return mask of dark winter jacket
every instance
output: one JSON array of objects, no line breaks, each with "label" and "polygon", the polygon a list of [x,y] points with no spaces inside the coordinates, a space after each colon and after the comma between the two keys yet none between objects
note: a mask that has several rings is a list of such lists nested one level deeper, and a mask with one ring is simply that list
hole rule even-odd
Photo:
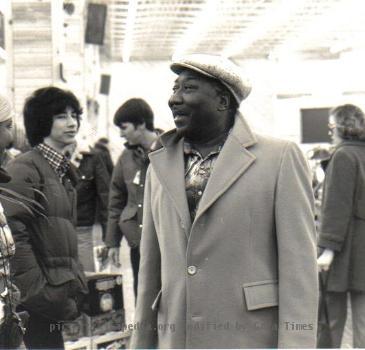
[{"label": "dark winter jacket", "polygon": [[109,149],[103,144],[101,143],[96,143],[94,147],[94,151],[97,153],[101,154],[103,160],[105,164],[110,177],[111,177],[114,169],[114,165],[111,157]]},{"label": "dark winter jacket", "polygon": [[99,221],[105,231],[108,216],[107,212],[110,177],[105,164],[100,153],[94,152],[84,152],[78,169],[79,180],[76,186],[77,194],[77,226],[90,226]]},{"label": "dark winter jacket", "polygon": [[11,271],[15,283],[21,291],[21,306],[25,309],[39,314],[54,321],[75,319],[79,313],[79,302],[87,292],[86,282],[82,267],[78,261],[77,244],[77,238],[74,226],[76,222],[76,193],[71,183],[71,174],[64,176],[62,182],[47,161],[36,148],[14,159],[8,164],[7,169],[12,178],[7,187],[40,204],[42,209],[33,205],[32,215],[29,208],[31,204],[24,200],[25,206],[4,201],[5,212],[16,243],[16,253],[11,262]]},{"label": "dark winter jacket", "polygon": [[1,167],[0,168],[0,183],[6,183],[10,181],[10,179],[11,179],[9,175],[6,171],[6,170]]}]

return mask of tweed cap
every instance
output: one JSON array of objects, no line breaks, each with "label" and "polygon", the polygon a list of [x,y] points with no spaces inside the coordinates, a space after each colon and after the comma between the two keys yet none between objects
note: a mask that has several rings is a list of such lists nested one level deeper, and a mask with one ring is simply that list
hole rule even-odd
[{"label": "tweed cap", "polygon": [[12,110],[11,105],[8,99],[2,95],[0,95],[0,122],[3,122],[13,117],[13,113]]},{"label": "tweed cap", "polygon": [[228,88],[235,98],[238,104],[238,105],[248,96],[251,91],[251,86],[248,80],[245,80],[242,76],[241,68],[227,58],[221,56],[204,54],[189,54],[191,55],[182,56],[173,60],[170,66],[171,70],[175,73],[178,74],[185,69],[190,69],[208,77],[213,78],[219,81]]}]

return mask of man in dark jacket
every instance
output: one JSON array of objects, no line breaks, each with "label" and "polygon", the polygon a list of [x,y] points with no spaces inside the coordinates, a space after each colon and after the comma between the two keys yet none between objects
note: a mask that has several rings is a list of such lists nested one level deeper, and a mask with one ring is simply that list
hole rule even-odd
[{"label": "man in dark jacket", "polygon": [[122,237],[125,236],[131,249],[131,261],[134,278],[134,292],[137,297],[137,290],[139,263],[140,258],[139,251],[139,244],[141,235],[144,185],[147,167],[149,163],[147,155],[150,150],[157,139],[157,135],[154,129],[153,122],[153,112],[149,105],[142,99],[136,98],[132,98],[124,103],[116,112],[114,118],[114,124],[120,128],[121,136],[127,140],[126,147],[119,158],[113,172],[109,197],[109,212],[107,233],[105,242],[109,249],[109,258],[117,265],[119,265],[119,250]]},{"label": "man in dark jacket", "polygon": [[94,239],[100,240],[100,225],[101,227],[103,241],[105,236],[107,221],[107,213],[108,199],[110,180],[110,175],[100,153],[92,151],[84,151],[80,153],[81,158],[78,169],[79,180],[76,186],[77,194],[77,227],[79,254],[80,259],[86,271],[95,271],[95,266],[93,253]]},{"label": "man in dark jacket", "polygon": [[69,163],[63,153],[66,147],[74,142],[80,123],[81,107],[76,97],[70,92],[54,87],[47,87],[35,91],[26,101],[23,112],[27,138],[33,149],[10,162],[7,169],[12,178],[8,186],[25,197],[23,205],[5,202],[5,212],[15,240],[16,252],[11,264],[11,272],[14,277],[14,281],[21,291],[21,308],[28,311],[30,315],[28,328],[24,338],[26,348],[64,348],[60,321],[75,319],[79,314],[79,305],[87,290],[85,278],[82,267],[78,260],[77,245],[77,237],[75,232],[76,214],[76,197],[73,185],[74,176],[70,170]]},{"label": "man in dark jacket", "polygon": [[96,153],[100,153],[105,164],[108,172],[111,178],[114,169],[114,165],[111,156],[110,152],[108,147],[109,141],[107,138],[103,137],[96,142],[94,146],[94,150]]}]

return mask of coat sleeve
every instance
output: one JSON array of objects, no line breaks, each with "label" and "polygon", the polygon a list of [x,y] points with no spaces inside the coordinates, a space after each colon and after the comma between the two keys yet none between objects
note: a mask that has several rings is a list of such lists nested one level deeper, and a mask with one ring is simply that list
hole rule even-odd
[{"label": "coat sleeve", "polygon": [[112,174],[114,167],[114,165],[109,151],[107,149],[105,152],[105,162],[107,169],[110,175],[111,174]]},{"label": "coat sleeve", "polygon": [[[19,199],[19,203],[14,203],[4,199],[3,204],[10,228],[12,232],[16,246],[15,256],[11,259],[11,267],[12,273],[17,281],[17,285],[21,289],[23,301],[39,293],[40,289],[44,287],[46,280],[39,265],[31,244],[30,234],[28,228],[32,219],[35,218],[29,211],[25,207],[27,202]],[[32,189],[39,180],[36,172],[24,164],[18,164],[12,161],[7,168],[8,172],[13,179],[3,187],[13,191],[31,200],[35,200],[35,193]]]},{"label": "coat sleeve", "polygon": [[94,174],[96,185],[96,189],[98,201],[98,217],[101,225],[104,231],[107,224],[108,214],[108,200],[110,180],[110,176],[108,172],[107,168],[101,154],[96,152],[94,161],[95,161]]},{"label": "coat sleeve", "polygon": [[321,223],[319,239],[319,246],[337,251],[341,251],[343,245],[347,234],[354,210],[354,202],[356,183],[356,163],[344,149],[339,149],[333,155],[326,171],[323,200],[321,214]]},{"label": "coat sleeve", "polygon": [[135,318],[135,323],[136,328],[133,332],[130,347],[132,349],[149,349],[157,347],[157,311],[151,306],[158,303],[159,292],[161,288],[161,264],[160,249],[153,219],[151,208],[151,167],[148,168],[145,186],[143,224],[143,228],[141,242],[141,256],[138,285],[138,294]]},{"label": "coat sleeve", "polygon": [[105,244],[109,247],[119,247],[123,236],[123,234],[119,226],[119,222],[120,216],[123,210],[127,203],[128,195],[127,187],[125,182],[122,163],[123,161],[123,153],[119,158],[117,163],[113,171],[110,187],[109,195],[108,214],[108,220],[106,236],[105,240]]},{"label": "coat sleeve", "polygon": [[277,180],[275,198],[275,215],[278,250],[279,298],[279,315],[278,348],[312,348],[316,347],[318,301],[318,275],[316,259],[316,240],[313,208],[314,204],[309,168],[299,148],[294,143],[288,143],[283,151],[279,173]]},{"label": "coat sleeve", "polygon": [[[25,200],[20,200],[25,204],[22,205],[4,200],[3,203],[9,226],[13,235],[16,247],[15,254],[11,260],[11,272],[15,285],[21,290],[21,298],[20,302],[29,310],[35,311],[50,319],[59,320],[74,319],[78,314],[78,310],[76,301],[73,297],[69,297],[70,286],[68,282],[61,285],[53,286],[49,284],[43,272],[36,255],[31,239],[31,233],[29,229],[32,220],[36,220],[38,214],[30,215],[29,210],[25,209],[24,205],[29,206]],[[34,189],[39,190],[39,186],[40,180],[36,170],[27,164],[23,164],[15,161],[10,163],[7,169],[12,179],[5,187],[31,200],[36,201],[36,197]]]}]

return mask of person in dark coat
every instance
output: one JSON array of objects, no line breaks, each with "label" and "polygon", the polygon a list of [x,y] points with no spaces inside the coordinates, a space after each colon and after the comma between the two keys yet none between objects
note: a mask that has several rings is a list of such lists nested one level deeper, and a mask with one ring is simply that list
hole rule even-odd
[{"label": "person in dark coat", "polygon": [[330,113],[330,126],[333,142],[337,145],[326,169],[319,236],[319,246],[324,250],[318,259],[318,264],[321,270],[328,271],[326,300],[329,314],[332,346],[340,349],[347,313],[347,296],[351,296],[351,305],[353,324],[353,347],[358,348],[365,348],[365,209],[365,116],[362,110],[356,106],[348,104],[334,108]]},{"label": "person in dark coat", "polygon": [[114,166],[108,146],[109,142],[108,138],[102,137],[95,143],[94,147],[94,151],[101,154],[107,169],[110,176],[111,177],[113,172]]},{"label": "person in dark coat", "polygon": [[109,250],[109,257],[114,264],[120,265],[119,252],[122,237],[125,236],[131,249],[131,261],[134,278],[134,292],[137,297],[137,291],[139,264],[140,257],[139,250],[139,245],[142,228],[143,202],[144,184],[147,169],[149,162],[147,154],[150,151],[158,136],[154,129],[153,120],[153,112],[150,106],[143,99],[137,98],[133,98],[126,101],[116,112],[114,118],[114,124],[120,128],[121,136],[127,140],[126,147],[119,158],[114,169],[110,188],[109,201],[109,214],[107,231],[105,243]]},{"label": "person in dark coat", "polygon": [[75,230],[76,218],[76,194],[73,184],[75,177],[63,152],[66,147],[74,142],[80,123],[81,108],[79,102],[72,92],[53,87],[37,89],[26,101],[23,110],[26,134],[32,150],[19,156],[8,164],[7,170],[12,178],[7,187],[25,196],[24,204],[33,203],[32,208],[8,202],[4,203],[5,212],[16,243],[16,252],[11,264],[11,271],[14,281],[21,291],[20,308],[29,312],[30,318],[24,341],[27,348],[63,348],[62,321],[72,320],[79,316],[81,302],[87,291],[86,281],[83,270],[78,258],[77,245],[77,238]]},{"label": "person in dark coat", "polygon": [[[93,150],[85,151],[79,152],[81,157],[78,169],[79,180],[76,186],[77,194],[77,228],[79,251],[79,257],[86,271],[95,271],[95,265],[93,252],[94,244],[97,240],[104,239],[106,231],[108,212],[108,199],[110,180],[110,175],[104,162],[102,154]],[[100,235],[100,228],[102,234]]]}]

